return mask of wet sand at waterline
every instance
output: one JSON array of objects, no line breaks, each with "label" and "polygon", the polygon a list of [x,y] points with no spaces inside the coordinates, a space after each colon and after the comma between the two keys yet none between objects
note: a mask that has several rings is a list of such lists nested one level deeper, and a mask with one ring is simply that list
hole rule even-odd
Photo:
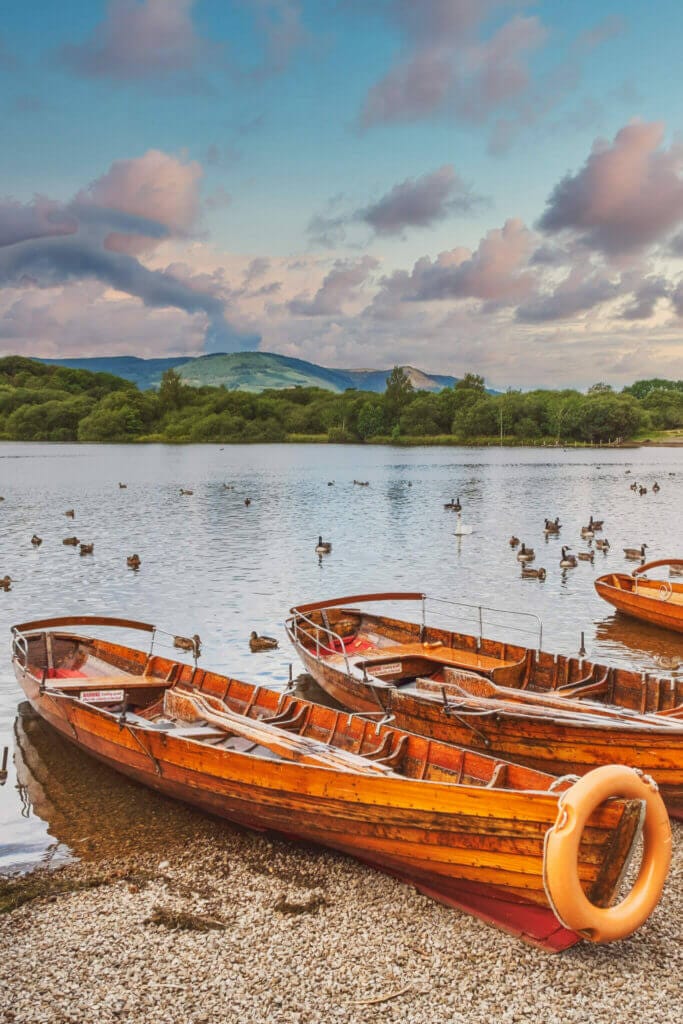
[{"label": "wet sand at waterline", "polygon": [[[572,451],[287,447],[0,445],[3,501],[0,569],[18,580],[0,603],[0,628],[39,615],[98,612],[130,615],[186,635],[202,635],[202,665],[281,689],[293,658],[281,622],[294,602],[368,590],[421,589],[435,595],[541,615],[546,649],[576,654],[583,631],[589,658],[650,670],[682,653],[680,637],[617,617],[594,593],[593,580],[599,573],[627,567],[620,548],[646,542],[651,558],[681,554],[678,518],[683,490],[683,454],[680,450]],[[645,926],[632,938],[605,948],[586,944],[553,958],[342,856],[239,830],[136,786],[83,754],[30,713],[6,659],[0,670],[0,745],[10,747],[10,778],[0,790],[0,870],[13,875],[0,886],[0,1020],[65,1022],[362,1021],[633,1021],[678,1019],[683,951],[683,828],[674,824],[674,861],[662,902]],[[578,530],[591,514],[604,520],[612,551],[565,574],[558,567],[561,544],[583,549]],[[507,540],[513,532],[535,549],[547,581],[524,580]],[[252,656],[246,643],[252,629],[280,638],[280,650]],[[455,518],[442,505],[459,496],[472,536],[454,538]],[[85,559],[60,542],[71,533],[96,547]],[[544,540],[542,519],[560,515],[562,537]],[[313,550],[319,533],[334,546],[320,562]],[[143,561],[138,573],[126,569],[125,558],[136,551]],[[628,490],[635,478],[649,487],[643,498]],[[37,550],[29,542],[34,531],[44,539]],[[462,609],[461,629],[473,626]],[[74,506],[73,522],[62,513]]]}]

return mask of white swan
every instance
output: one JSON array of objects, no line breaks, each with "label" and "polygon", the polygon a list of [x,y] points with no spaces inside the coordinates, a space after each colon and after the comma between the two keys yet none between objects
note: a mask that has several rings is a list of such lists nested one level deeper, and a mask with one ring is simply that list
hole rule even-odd
[{"label": "white swan", "polygon": [[457,511],[457,522],[455,530],[453,535],[458,536],[469,535],[473,533],[473,527],[462,523],[462,513],[459,511]]}]

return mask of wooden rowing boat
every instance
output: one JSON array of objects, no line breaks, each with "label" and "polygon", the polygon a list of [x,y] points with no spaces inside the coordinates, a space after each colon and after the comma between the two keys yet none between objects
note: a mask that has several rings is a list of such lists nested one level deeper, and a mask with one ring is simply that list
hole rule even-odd
[{"label": "wooden rowing boat", "polygon": [[[13,628],[13,663],[16,676],[34,709],[66,738],[111,767],[159,791],[246,826],[271,830],[347,852],[412,884],[433,897],[471,912],[551,951],[574,944],[580,936],[563,911],[562,924],[550,903],[556,891],[560,900],[567,874],[554,865],[554,850],[566,829],[567,805],[581,784],[471,751],[410,734],[367,717],[339,711],[218,674],[154,653],[155,628],[147,624],[95,616],[27,622]],[[658,793],[625,767],[626,776],[595,803],[579,838],[573,870],[592,911],[610,920],[618,909],[610,906],[637,837],[644,802],[661,884],[648,898],[647,914],[656,903],[668,864],[668,819]],[[82,626],[124,627],[152,634],[148,652],[82,634]],[[601,942],[615,936],[587,923],[580,933]]]},{"label": "wooden rowing boat", "polygon": [[645,573],[653,569],[668,566],[673,570],[683,569],[683,559],[660,559],[643,565],[635,569],[632,574],[622,573],[611,573],[601,576],[595,580],[595,587],[598,594],[622,613],[667,629],[683,633],[683,582],[679,583],[664,578],[652,579],[645,577]]},{"label": "wooden rowing boat", "polygon": [[[392,593],[354,596],[296,606],[285,627],[307,671],[327,693],[352,711],[384,710],[399,727],[444,742],[461,744],[556,774],[574,773],[580,775],[597,766],[614,762],[627,763],[655,777],[672,816],[683,817],[683,681],[601,665],[579,657],[569,657],[425,624],[426,597],[420,593]],[[422,606],[422,623],[369,613],[366,603],[380,601],[419,601]]]}]

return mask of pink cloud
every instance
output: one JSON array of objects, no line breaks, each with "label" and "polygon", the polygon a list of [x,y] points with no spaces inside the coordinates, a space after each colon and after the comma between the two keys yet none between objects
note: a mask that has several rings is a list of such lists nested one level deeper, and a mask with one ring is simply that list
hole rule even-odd
[{"label": "pink cloud", "polygon": [[312,300],[300,295],[289,303],[289,311],[297,316],[331,316],[341,314],[345,305],[358,297],[363,286],[379,264],[375,258],[368,256],[355,260],[337,260]]},{"label": "pink cloud", "polygon": [[85,77],[144,82],[159,81],[207,89],[206,70],[230,72],[242,80],[264,78],[285,70],[293,54],[309,37],[302,23],[302,10],[300,0],[251,0],[238,6],[246,7],[263,46],[257,67],[247,70],[227,58],[227,46],[202,36],[192,18],[198,0],[109,0],[105,15],[85,40],[63,46],[58,55],[62,62],[74,72]]},{"label": "pink cloud", "polygon": [[683,220],[683,145],[674,142],[668,149],[663,148],[664,126],[660,123],[633,122],[620,130],[611,144],[604,140],[596,141],[592,152],[579,172],[565,177],[552,191],[538,226],[547,233],[572,232],[585,243],[613,257],[645,248],[669,233]]},{"label": "pink cloud", "polygon": [[110,0],[105,18],[85,42],[64,47],[62,53],[63,60],[79,73],[87,76],[126,79],[141,79],[193,71],[205,46],[194,30],[191,14],[196,0]]},{"label": "pink cloud", "polygon": [[410,275],[400,272],[385,280],[384,291],[402,300],[425,301],[472,298],[495,304],[513,304],[529,295],[535,284],[535,274],[528,270],[528,261],[534,248],[534,236],[520,219],[510,219],[499,229],[490,230],[474,252],[461,247],[442,253],[433,261],[426,256],[416,262]]},{"label": "pink cloud", "polygon": [[368,91],[359,120],[363,129],[378,123],[415,120],[450,110],[469,120],[484,120],[493,109],[507,106],[527,90],[529,83],[528,56],[545,41],[546,32],[538,18],[514,16],[493,30],[490,25],[490,16],[506,8],[524,5],[513,0],[423,0],[419,5],[410,0],[394,0],[388,7],[389,17],[396,24],[404,39],[403,52],[392,68]]},{"label": "pink cloud", "polygon": [[[196,224],[200,214],[199,187],[203,172],[200,164],[195,161],[186,162],[160,150],[150,150],[141,157],[114,162],[106,173],[76,195],[75,205],[102,207],[149,220],[161,225],[174,235],[186,235]],[[157,244],[157,239],[141,234],[111,233],[107,240],[107,248],[132,253],[141,252]]]}]

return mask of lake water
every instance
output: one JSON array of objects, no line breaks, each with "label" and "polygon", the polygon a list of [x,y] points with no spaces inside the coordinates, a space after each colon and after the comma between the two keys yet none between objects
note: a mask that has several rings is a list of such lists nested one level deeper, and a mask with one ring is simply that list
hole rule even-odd
[{"label": "lake water", "polygon": [[[683,449],[598,450],[422,448],[343,446],[104,446],[0,444],[0,572],[17,579],[10,593],[0,592],[0,630],[8,642],[10,624],[48,615],[95,613],[135,617],[183,635],[201,634],[203,645],[202,665],[279,688],[286,682],[289,662],[300,672],[281,623],[293,603],[367,591],[418,590],[439,597],[536,614],[542,618],[544,649],[577,654],[583,630],[589,658],[656,671],[656,657],[681,654],[680,636],[619,619],[595,593],[592,580],[602,572],[634,566],[622,556],[622,547],[648,543],[648,558],[683,556]],[[0,661],[0,747],[10,747],[9,778],[0,791],[0,872],[73,855],[94,855],[104,844],[162,813],[171,826],[186,827],[189,812],[124,780],[84,756],[27,713],[7,652]],[[585,550],[578,531],[591,515],[603,520],[612,551],[563,574],[559,567],[561,544]],[[546,581],[524,580],[507,539],[514,533],[537,551],[534,566],[547,569]],[[246,642],[252,629],[280,638],[280,650],[252,655]],[[476,633],[472,613],[443,605],[438,619]],[[455,538],[456,516],[442,508],[452,497],[461,497],[463,523],[474,527],[473,535]],[[96,546],[93,557],[83,557],[61,541],[72,534]],[[562,518],[561,538],[543,538],[544,517]],[[333,543],[332,553],[320,561],[313,551],[319,534]],[[127,570],[125,557],[137,551],[143,561],[139,573]],[[642,498],[628,488],[635,479],[649,488]],[[34,531],[44,539],[39,549],[29,543]],[[354,479],[370,481],[368,487],[353,486]],[[75,507],[74,521],[63,515]]]}]

